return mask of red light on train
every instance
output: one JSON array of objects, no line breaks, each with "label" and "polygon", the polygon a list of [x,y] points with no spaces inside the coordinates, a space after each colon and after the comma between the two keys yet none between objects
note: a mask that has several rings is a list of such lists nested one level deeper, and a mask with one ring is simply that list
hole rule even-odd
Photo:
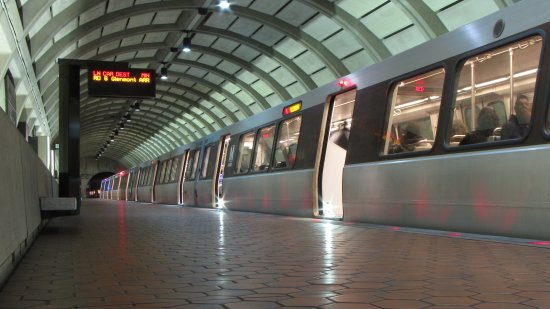
[{"label": "red light on train", "polygon": [[448,236],[453,237],[458,237],[462,236],[461,233],[455,232],[451,232],[453,233],[449,233]]},{"label": "red light on train", "polygon": [[266,139],[270,137],[270,134],[268,133],[264,133],[260,136],[264,139]]},{"label": "red light on train", "polygon": [[119,173],[120,176],[124,176],[124,171],[122,171],[120,172]]},{"label": "red light on train", "polygon": [[423,86],[416,86],[415,89],[416,92],[423,92],[425,91],[425,87]]},{"label": "red light on train", "polygon": [[348,80],[342,79],[337,82],[337,85],[342,88],[347,87],[351,85],[351,82]]},{"label": "red light on train", "polygon": [[534,242],[529,242],[529,244],[537,245],[550,246],[550,241],[532,241]]}]

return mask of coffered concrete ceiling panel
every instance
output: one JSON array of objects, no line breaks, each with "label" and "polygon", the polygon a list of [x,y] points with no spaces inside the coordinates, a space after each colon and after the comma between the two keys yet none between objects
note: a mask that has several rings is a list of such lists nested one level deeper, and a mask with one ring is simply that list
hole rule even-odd
[{"label": "coffered concrete ceiling panel", "polygon": [[112,12],[128,8],[132,6],[134,2],[133,0],[117,0],[115,1],[109,1],[108,7],[107,9],[107,13],[112,13]]},{"label": "coffered concrete ceiling panel", "polygon": [[[367,1],[361,0],[342,0],[336,4],[354,17],[358,19],[363,17],[368,14],[374,12],[378,8],[382,6],[389,1],[385,0],[371,0]],[[429,0],[436,3],[437,1],[435,1]]]},{"label": "coffered concrete ceiling panel", "polygon": [[130,19],[127,26],[128,29],[133,28],[134,28],[152,24],[152,20],[156,13],[145,13],[147,14],[142,14],[135,16],[131,18]]},{"label": "coffered concrete ceiling panel", "polygon": [[[134,68],[154,69],[159,77],[162,66],[168,69],[168,80],[158,81],[156,98],[143,100],[129,99],[87,98],[85,71],[81,77],[82,157],[93,156],[124,119],[123,114],[132,113],[134,120],[119,132],[116,142],[102,154],[127,166],[137,165],[205,135],[330,82],[344,75],[406,50],[453,29],[514,3],[517,0],[329,0],[234,0],[229,10],[219,9],[217,0],[20,0],[21,23],[27,42],[52,138],[56,138],[58,121],[58,70],[56,60],[63,57],[69,58],[126,61]],[[185,53],[181,49],[185,36],[191,40],[191,52]],[[133,111],[135,102],[140,102],[141,112]]]},{"label": "coffered concrete ceiling panel", "polygon": [[398,9],[391,2],[387,2],[377,10],[374,12],[361,19],[361,22],[374,33],[377,37],[382,39],[390,35],[395,32],[408,26],[412,23],[406,14]]},{"label": "coffered concrete ceiling panel", "polygon": [[447,9],[447,10],[438,13],[439,18],[441,19],[449,31],[453,30],[463,25],[487,15],[496,11],[500,8],[498,6],[495,2],[491,1],[464,0],[456,5]]},{"label": "coffered concrete ceiling panel", "polygon": [[278,13],[275,16],[280,19],[293,26],[298,27],[305,23],[308,20],[317,14],[318,12],[306,5],[296,1],[294,1],[289,3]]},{"label": "coffered concrete ceiling panel", "polygon": [[340,59],[344,58],[348,56],[361,50],[362,48],[360,44],[353,39],[353,35],[344,30],[337,33],[326,39],[323,43],[326,47]]},{"label": "coffered concrete ceiling panel", "polygon": [[100,38],[102,29],[97,29],[79,39],[78,41],[78,45],[79,47],[89,43]]},{"label": "coffered concrete ceiling panel", "polygon": [[318,41],[322,41],[334,34],[342,29],[337,23],[328,17],[324,15],[317,15],[305,24],[302,28],[302,30],[310,35]]},{"label": "coffered concrete ceiling panel", "polygon": [[108,24],[103,27],[103,31],[101,35],[106,36],[110,34],[122,31],[126,28],[126,24],[128,23],[128,19],[122,19]]},{"label": "coffered concrete ceiling panel", "polygon": [[105,9],[105,2],[103,2],[92,8],[86,11],[81,14],[80,15],[79,21],[80,25],[83,25],[104,15]]},{"label": "coffered concrete ceiling panel", "polygon": [[54,17],[78,0],[57,0],[52,4],[51,8],[51,12]]},{"label": "coffered concrete ceiling panel", "polygon": [[282,33],[272,28],[267,26],[264,26],[260,28],[250,37],[253,39],[268,46],[272,46],[273,45],[285,37],[286,36]]},{"label": "coffered concrete ceiling panel", "polygon": [[164,42],[166,39],[168,35],[168,33],[158,32],[154,32],[152,33],[148,33],[146,34],[144,40],[143,38],[143,43],[157,43]]},{"label": "coffered concrete ceiling panel", "polygon": [[152,22],[152,24],[174,24],[176,23],[179,16],[181,15],[182,11],[180,10],[171,10],[169,11],[163,11],[156,13]]},{"label": "coffered concrete ceiling panel", "polygon": [[75,30],[78,26],[78,20],[79,19],[75,18],[64,26],[64,27],[60,29],[60,31],[55,34],[54,37],[54,41],[56,42],[58,41],[66,35],[71,32]]}]

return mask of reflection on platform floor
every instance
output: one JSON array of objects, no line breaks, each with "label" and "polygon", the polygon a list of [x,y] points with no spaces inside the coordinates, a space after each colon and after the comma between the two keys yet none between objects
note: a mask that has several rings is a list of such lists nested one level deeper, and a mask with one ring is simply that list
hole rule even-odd
[{"label": "reflection on platform floor", "polygon": [[276,308],[281,307],[338,308],[480,308],[550,308],[550,249],[531,246],[402,232],[353,224],[248,213],[111,201],[85,200],[80,217],[53,218],[0,293],[0,308]]}]

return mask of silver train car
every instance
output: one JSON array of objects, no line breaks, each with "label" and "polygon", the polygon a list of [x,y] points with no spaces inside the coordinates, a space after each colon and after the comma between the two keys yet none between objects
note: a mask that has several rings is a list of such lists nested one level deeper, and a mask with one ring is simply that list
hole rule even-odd
[{"label": "silver train car", "polygon": [[[545,188],[550,179],[550,166],[546,161],[550,154],[549,84],[550,80],[550,48],[547,38],[550,28],[550,1],[532,0],[522,2],[378,63],[223,129],[134,169],[133,195],[126,200],[298,216],[529,238],[550,239],[550,190]],[[114,190],[116,179],[103,181],[101,198],[120,199],[120,189]]]}]

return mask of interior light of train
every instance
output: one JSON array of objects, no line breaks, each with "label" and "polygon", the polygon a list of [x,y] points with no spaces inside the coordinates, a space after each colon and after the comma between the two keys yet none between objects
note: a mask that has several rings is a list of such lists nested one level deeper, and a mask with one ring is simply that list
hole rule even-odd
[{"label": "interior light of train", "polygon": [[[501,77],[503,78],[499,78],[485,82],[480,83],[475,85],[475,88],[481,88],[489,86],[503,82],[507,81],[510,79],[507,77]],[[518,78],[536,74],[538,70],[537,68],[533,69],[532,69],[517,73],[513,75],[514,78]],[[463,88],[458,90],[459,93],[467,91],[470,91],[472,87],[470,86]]]},{"label": "interior light of train", "polygon": [[289,115],[296,112],[300,111],[302,106],[302,102],[298,102],[284,107],[283,110],[282,115],[285,116]]},{"label": "interior light of train", "polygon": [[90,68],[88,71],[88,92],[89,96],[100,97],[152,98],[156,96],[155,74],[155,70],[135,69],[126,69],[122,70],[106,68]]}]

